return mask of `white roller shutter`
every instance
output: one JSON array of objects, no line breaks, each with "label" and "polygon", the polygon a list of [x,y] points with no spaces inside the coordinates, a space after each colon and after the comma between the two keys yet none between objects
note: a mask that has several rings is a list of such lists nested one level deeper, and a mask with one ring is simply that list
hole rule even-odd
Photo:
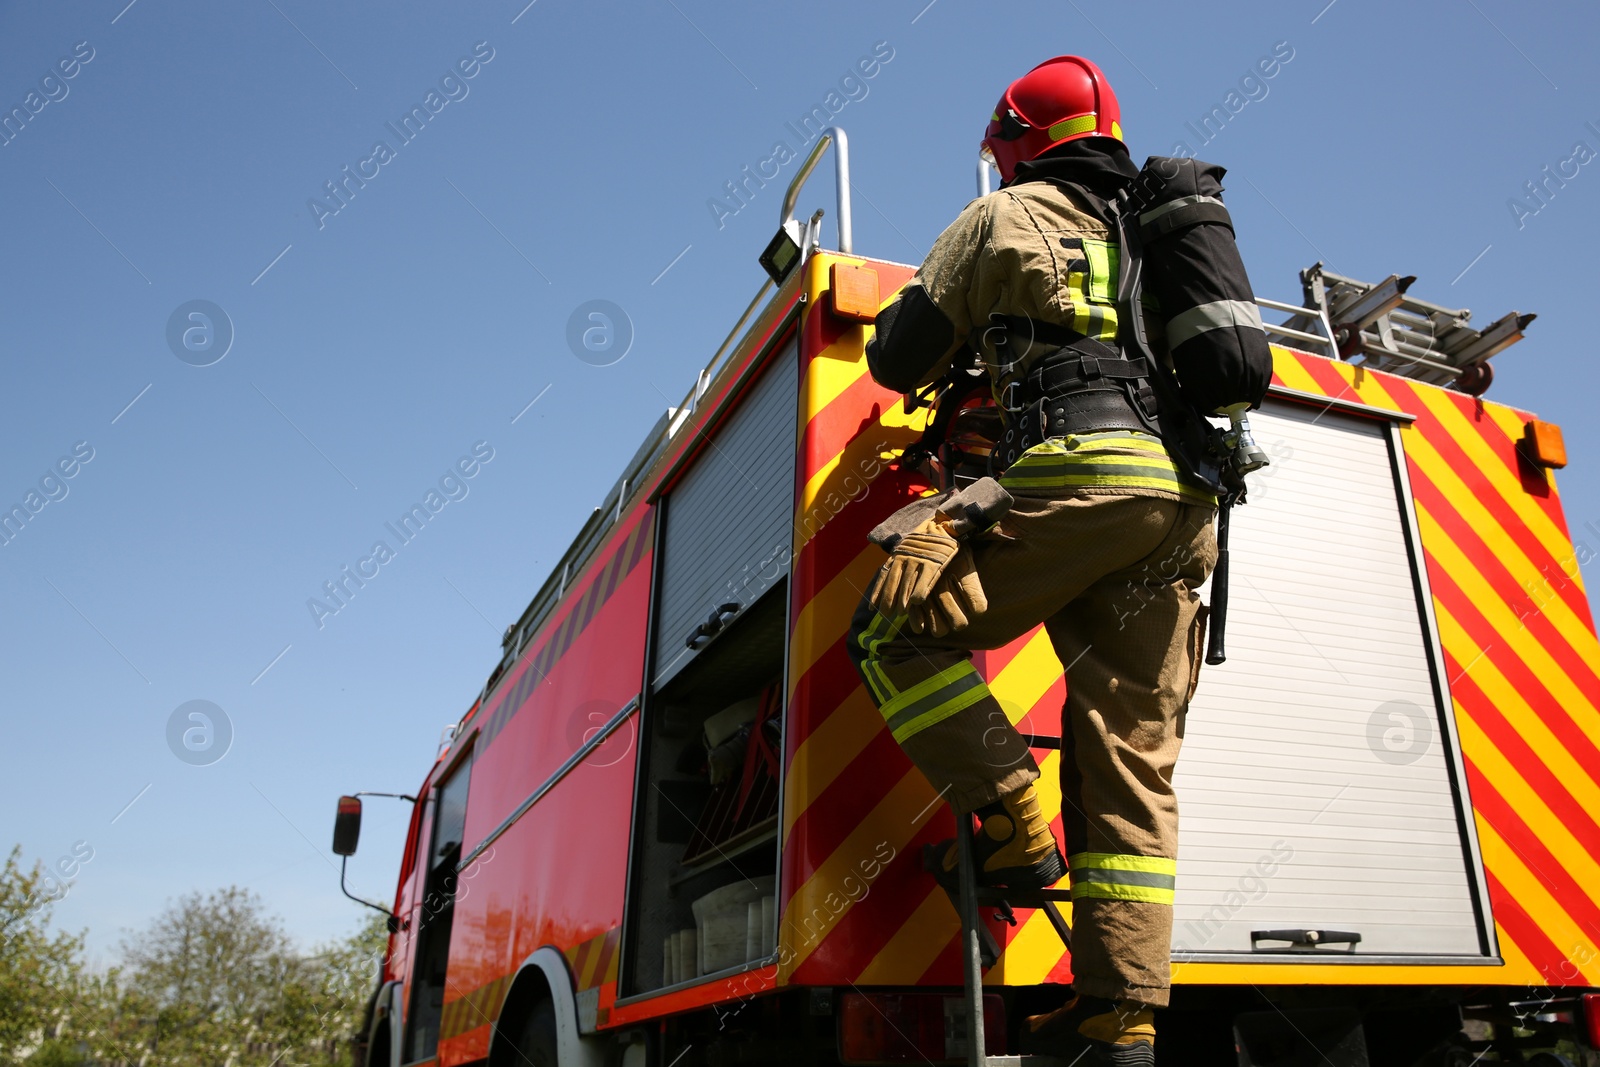
[{"label": "white roller shutter", "polygon": [[[1252,478],[1248,505],[1233,510],[1231,603],[1225,664],[1203,668],[1175,778],[1180,807],[1180,853],[1174,936],[1174,954],[1252,951],[1251,931],[1314,929],[1360,932],[1356,955],[1481,955],[1472,863],[1452,773],[1455,757],[1436,694],[1426,618],[1419,604],[1385,422],[1310,406],[1271,402],[1251,420],[1274,465]],[[1280,942],[1262,942],[1257,951],[1288,948]]]},{"label": "white roller shutter", "polygon": [[659,687],[694,657],[685,640],[720,604],[737,603],[746,608],[788,573],[793,534],[794,482],[799,379],[796,348],[793,340],[764,368],[762,375],[697,456],[688,472],[667,496],[660,577],[654,683]]}]

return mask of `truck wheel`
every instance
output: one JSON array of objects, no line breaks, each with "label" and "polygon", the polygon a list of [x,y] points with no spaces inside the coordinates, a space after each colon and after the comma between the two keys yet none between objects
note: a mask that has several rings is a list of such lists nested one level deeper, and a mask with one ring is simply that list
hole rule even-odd
[{"label": "truck wheel", "polygon": [[553,1004],[547,999],[539,1002],[529,1014],[522,1026],[514,1043],[515,1051],[512,1061],[521,1064],[525,1063],[535,1067],[559,1067],[557,1051],[557,1025]]}]

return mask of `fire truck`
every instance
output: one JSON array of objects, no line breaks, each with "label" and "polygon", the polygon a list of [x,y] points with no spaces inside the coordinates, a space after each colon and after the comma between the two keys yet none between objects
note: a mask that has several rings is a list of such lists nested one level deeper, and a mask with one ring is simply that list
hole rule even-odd
[{"label": "fire truck", "polygon": [[[760,259],[770,277],[679,405],[667,409],[503,640],[503,657],[418,786],[392,908],[389,946],[357,1045],[357,1065],[711,1067],[739,1064],[1025,1063],[1014,1051],[1022,1017],[1061,1003],[1073,960],[1042,909],[984,910],[976,920],[994,947],[977,996],[962,995],[965,935],[953,901],[922,866],[922,847],[953,835],[953,814],[899,750],[845,653],[847,622],[884,557],[865,535],[886,515],[937,486],[931,465],[905,460],[930,412],[873,382],[863,357],[873,318],[915,268],[852,253],[847,140],[835,127],[821,137],[787,191],[780,230]],[[1364,284],[1316,265],[1303,273],[1300,302],[1267,301],[1276,372],[1253,432],[1271,458],[1234,514],[1228,660],[1201,673],[1175,778],[1183,820],[1172,953],[1173,1005],[1157,1017],[1164,1064],[1590,1065],[1600,1059],[1600,649],[1578,567],[1590,549],[1568,529],[1552,471],[1566,464],[1559,428],[1484,397],[1492,356],[1521,338],[1530,314],[1472,328],[1468,312],[1413,298],[1408,277]],[[1042,630],[974,659],[1013,722],[1039,744],[1041,801],[1060,829],[1057,736],[1067,681]],[[837,192],[837,251],[821,248],[822,214],[795,218],[802,186],[832,146]],[[341,799],[334,850],[354,852],[361,801]]]}]

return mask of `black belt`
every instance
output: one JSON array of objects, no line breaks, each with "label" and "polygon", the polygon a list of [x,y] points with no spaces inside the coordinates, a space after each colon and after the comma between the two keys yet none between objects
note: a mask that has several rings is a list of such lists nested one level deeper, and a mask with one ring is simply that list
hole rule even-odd
[{"label": "black belt", "polygon": [[1001,472],[1030,448],[1048,438],[1112,430],[1136,430],[1158,434],[1156,397],[1148,381],[1152,369],[1144,358],[1126,359],[1116,347],[1059,325],[1020,317],[995,316],[994,322],[1003,328],[1001,347],[1008,350],[1024,345],[1043,345],[1050,349],[1034,357],[1038,361],[1023,378],[1008,384],[1001,399],[1007,418],[1007,430],[991,455],[991,473]]}]

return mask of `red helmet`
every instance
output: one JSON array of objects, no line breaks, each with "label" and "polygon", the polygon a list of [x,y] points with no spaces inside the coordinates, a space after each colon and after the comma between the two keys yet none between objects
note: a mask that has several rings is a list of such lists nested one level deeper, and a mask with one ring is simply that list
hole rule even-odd
[{"label": "red helmet", "polygon": [[1077,56],[1059,56],[1043,62],[1008,87],[991,117],[982,142],[1000,172],[1003,185],[1013,180],[1017,163],[1035,158],[1054,147],[1072,140],[1095,136],[1122,140],[1119,104],[1102,71],[1091,61]]}]

